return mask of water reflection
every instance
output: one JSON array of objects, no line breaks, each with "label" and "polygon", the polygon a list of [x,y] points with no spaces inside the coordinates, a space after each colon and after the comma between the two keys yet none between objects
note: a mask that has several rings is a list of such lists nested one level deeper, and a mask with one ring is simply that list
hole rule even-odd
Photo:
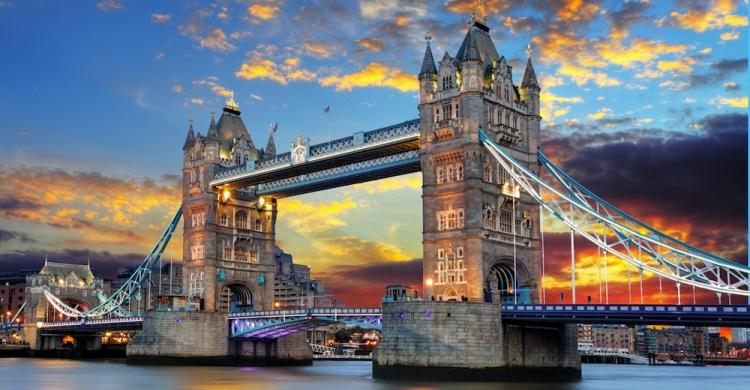
[{"label": "water reflection", "polygon": [[658,390],[684,390],[728,387],[743,388],[750,382],[750,367],[659,367],[616,365],[584,365],[584,380],[576,384],[512,383],[425,383],[378,381],[371,378],[371,364],[367,362],[317,362],[312,367],[158,367],[125,365],[122,361],[79,361],[75,360],[0,358],[0,389],[58,389],[63,390],[102,389],[162,389],[214,390],[279,389],[310,390],[365,389],[405,389],[420,390],[424,389],[471,390],[497,389],[506,390],[559,390],[600,389],[612,390],[637,389],[644,390],[658,386]]}]

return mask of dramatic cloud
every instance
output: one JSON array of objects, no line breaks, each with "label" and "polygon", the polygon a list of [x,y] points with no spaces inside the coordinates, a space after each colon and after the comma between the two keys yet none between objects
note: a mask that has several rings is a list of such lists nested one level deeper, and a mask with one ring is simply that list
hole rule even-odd
[{"label": "dramatic cloud", "polygon": [[[0,179],[7,185],[0,190],[0,219],[43,225],[69,233],[78,232],[75,237],[69,235],[68,242],[78,244],[107,242],[116,245],[145,245],[148,241],[144,236],[144,231],[151,233],[151,229],[141,224],[145,218],[164,220],[179,206],[179,187],[174,179],[165,180],[163,185],[151,179],[140,180],[106,177],[94,172],[71,172],[59,169],[23,168],[12,170],[0,170]],[[153,226],[155,232],[161,228]]]},{"label": "dramatic cloud", "polygon": [[691,74],[684,85],[684,88],[689,88],[713,85],[722,81],[728,77],[737,73],[746,72],[748,68],[748,62],[747,58],[741,58],[737,59],[726,59],[711,63],[706,72]]},{"label": "dramatic cloud", "polygon": [[28,249],[30,250],[14,251],[0,253],[0,272],[9,272],[24,269],[40,269],[43,265],[46,257],[49,261],[79,264],[90,264],[95,275],[111,279],[115,279],[118,269],[126,267],[131,269],[144,259],[145,254],[139,253],[129,253],[115,254],[108,251],[98,251],[83,249],[64,249],[54,250]]},{"label": "dramatic cloud", "polygon": [[382,63],[376,62],[368,65],[360,71],[343,75],[333,75],[321,78],[319,81],[322,86],[334,86],[337,91],[349,91],[354,88],[369,87],[387,87],[396,89],[403,92],[418,91],[419,87],[417,79],[414,75],[406,73],[398,69],[393,69]]},{"label": "dramatic cloud", "polygon": [[0,229],[0,243],[9,242],[7,241],[17,240],[24,243],[32,243],[37,241],[25,233],[19,232],[11,231]]},{"label": "dramatic cloud", "polygon": [[322,272],[315,272],[314,277],[324,280],[326,288],[334,294],[337,298],[343,300],[349,307],[379,307],[382,298],[385,294],[385,287],[390,284],[401,283],[420,291],[422,283],[422,259],[402,261],[396,262],[392,261],[378,262],[360,266],[339,266],[330,268]]},{"label": "dramatic cloud", "polygon": [[[718,114],[708,116],[694,123],[693,127],[700,129],[701,133],[696,135],[660,133],[654,131],[625,133],[577,135],[565,134],[546,140],[543,144],[546,151],[560,161],[565,170],[597,194],[648,223],[673,229],[677,227],[688,241],[696,240],[708,244],[705,249],[733,254],[746,251],[746,244],[734,247],[739,240],[729,239],[724,243],[711,237],[721,230],[728,237],[738,238],[746,236],[747,166],[747,114]],[[720,202],[712,202],[718,196],[722,197]]]}]

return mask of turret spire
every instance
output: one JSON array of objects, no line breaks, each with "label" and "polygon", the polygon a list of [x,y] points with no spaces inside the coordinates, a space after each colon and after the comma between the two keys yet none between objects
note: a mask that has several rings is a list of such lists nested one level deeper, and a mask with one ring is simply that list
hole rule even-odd
[{"label": "turret spire", "polygon": [[275,123],[269,126],[269,136],[268,141],[263,154],[263,158],[270,158],[276,156],[276,150],[275,143],[273,138],[273,134],[277,131],[278,123]]},{"label": "turret spire", "polygon": [[433,56],[431,49],[430,44],[432,38],[429,34],[425,36],[426,43],[426,47],[422,65],[419,75],[420,77],[423,75],[436,75],[437,71]]},{"label": "turret spire", "polygon": [[195,134],[193,128],[193,120],[189,118],[189,129],[184,146],[183,145],[183,150],[187,150],[188,149],[194,145],[196,139]]},{"label": "turret spire", "polygon": [[207,132],[206,140],[214,140],[218,141],[219,140],[218,133],[218,129],[215,120],[215,114],[212,110],[211,115],[211,120],[209,128]]},{"label": "turret spire", "polygon": [[464,61],[481,61],[481,56],[479,48],[477,44],[475,34],[469,34],[468,39],[468,43],[463,58]]},{"label": "turret spire", "polygon": [[532,51],[530,43],[527,47],[526,52],[528,57],[525,72],[522,80],[521,87],[535,87],[539,88],[539,84],[536,77],[531,58]]}]

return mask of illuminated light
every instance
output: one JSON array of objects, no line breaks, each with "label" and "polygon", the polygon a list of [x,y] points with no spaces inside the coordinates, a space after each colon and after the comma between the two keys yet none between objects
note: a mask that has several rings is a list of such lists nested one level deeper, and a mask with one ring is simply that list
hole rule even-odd
[{"label": "illuminated light", "polygon": [[106,332],[105,335],[107,337],[111,337],[112,335],[112,333],[110,332]]},{"label": "illuminated light", "polygon": [[6,314],[6,316],[10,316],[11,315],[11,311],[7,311]]},{"label": "illuminated light", "polygon": [[265,203],[265,199],[264,197],[260,197],[258,200],[258,203],[259,207],[263,207]]},{"label": "illuminated light", "polygon": [[222,200],[223,202],[227,202],[229,199],[231,195],[231,193],[228,189],[224,189],[222,193]]},{"label": "illuminated light", "polygon": [[428,278],[425,282],[428,287],[431,287],[433,284],[433,280],[430,278]]},{"label": "illuminated light", "polygon": [[37,328],[42,328],[43,326],[43,322],[39,321],[36,324]]},{"label": "illuminated light", "polygon": [[274,306],[278,308],[280,305],[280,301],[279,303],[278,301],[274,303]]}]

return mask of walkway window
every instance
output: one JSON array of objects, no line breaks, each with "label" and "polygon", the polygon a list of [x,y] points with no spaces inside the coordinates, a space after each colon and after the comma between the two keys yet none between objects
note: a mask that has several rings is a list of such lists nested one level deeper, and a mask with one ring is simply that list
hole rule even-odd
[{"label": "walkway window", "polygon": [[445,171],[443,167],[441,166],[440,166],[436,168],[436,180],[437,184],[442,184],[445,180]]},{"label": "walkway window", "polygon": [[463,164],[460,163],[456,165],[456,180],[460,181],[463,180]]},{"label": "walkway window", "polygon": [[223,226],[228,226],[228,215],[225,213],[223,213],[220,218],[220,224]]}]

